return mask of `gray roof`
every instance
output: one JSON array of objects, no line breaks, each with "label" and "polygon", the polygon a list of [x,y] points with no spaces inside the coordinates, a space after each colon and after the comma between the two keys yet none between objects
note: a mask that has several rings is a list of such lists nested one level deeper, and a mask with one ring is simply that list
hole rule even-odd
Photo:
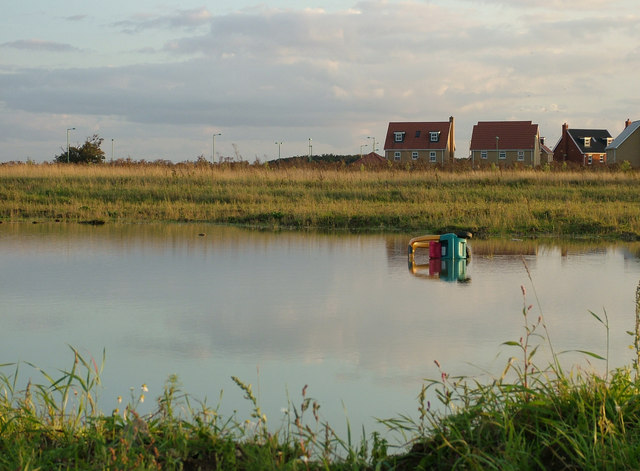
[{"label": "gray roof", "polygon": [[[612,137],[607,130],[587,129],[568,129],[567,131],[576,144],[580,149],[582,153],[604,153],[608,144],[608,140]],[[591,138],[590,146],[585,147],[584,140],[586,137]]]},{"label": "gray roof", "polygon": [[632,134],[640,127],[640,120],[633,122],[629,125],[616,137],[606,149],[616,149]]}]

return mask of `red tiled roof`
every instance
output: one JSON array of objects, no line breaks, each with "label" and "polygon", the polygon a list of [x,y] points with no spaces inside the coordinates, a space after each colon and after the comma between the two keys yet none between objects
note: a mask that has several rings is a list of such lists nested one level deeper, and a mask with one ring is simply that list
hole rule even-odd
[{"label": "red tiled roof", "polygon": [[374,152],[364,155],[357,160],[353,162],[353,165],[377,165],[382,163],[386,163],[388,161],[384,157]]},{"label": "red tiled roof", "polygon": [[474,126],[470,146],[470,150],[487,150],[499,148],[504,150],[527,149],[533,149],[538,138],[538,125],[534,124],[530,121],[497,121],[493,122],[479,122]]},{"label": "red tiled roof", "polygon": [[[443,122],[393,122],[389,123],[388,129],[384,146],[384,150],[418,150],[441,149],[446,149],[448,141],[450,125],[448,120]],[[430,132],[440,132],[438,142],[430,142]],[[396,142],[394,136],[395,132],[404,132],[404,138],[402,142]]]}]

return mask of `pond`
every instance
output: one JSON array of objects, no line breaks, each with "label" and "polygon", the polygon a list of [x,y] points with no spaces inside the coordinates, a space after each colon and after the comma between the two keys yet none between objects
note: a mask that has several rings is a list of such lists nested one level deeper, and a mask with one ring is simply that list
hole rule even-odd
[{"label": "pond", "polygon": [[[353,430],[379,428],[374,418],[417,416],[417,397],[424,379],[441,376],[434,359],[451,375],[498,376],[516,350],[501,343],[523,335],[523,307],[533,305],[529,315],[532,321],[542,314],[555,350],[587,350],[609,358],[609,367],[629,365],[635,352],[628,348],[633,339],[625,332],[635,327],[635,294],[640,276],[640,243],[598,243],[471,240],[472,261],[454,271],[436,267],[419,254],[413,267],[407,264],[407,242],[413,235],[357,235],[250,231],[232,227],[201,225],[124,225],[0,224],[1,303],[0,363],[30,362],[51,373],[72,367],[71,345],[87,358],[107,355],[98,405],[109,414],[119,396],[128,397],[146,383],[150,399],[159,396],[169,375],[177,374],[184,391],[227,414],[248,418],[252,407],[231,379],[233,375],[252,386],[271,425],[280,425],[289,402],[299,407],[302,388],[321,405],[321,418],[340,431],[348,421]],[[606,362],[571,352],[561,357],[566,363],[606,371]],[[44,382],[37,371],[22,363],[21,378]],[[607,331],[588,311],[608,319],[611,346],[607,352]],[[545,365],[550,357],[543,347],[536,358]],[[153,400],[140,406],[153,410]]]}]

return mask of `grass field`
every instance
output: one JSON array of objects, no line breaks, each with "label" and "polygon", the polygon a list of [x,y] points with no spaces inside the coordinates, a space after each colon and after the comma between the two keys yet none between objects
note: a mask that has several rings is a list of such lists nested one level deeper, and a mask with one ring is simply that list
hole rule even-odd
[{"label": "grass field", "polygon": [[143,222],[202,222],[236,224],[276,229],[306,229],[368,231],[419,231],[439,233],[463,229],[470,230],[480,237],[527,236],[601,237],[636,240],[640,235],[640,200],[637,189],[640,182],[640,174],[632,172],[493,170],[454,172],[427,170],[386,169],[371,171],[337,166],[331,167],[271,168],[266,165],[210,165],[206,164],[152,165],[23,165],[0,165],[0,220],[10,221]]}]

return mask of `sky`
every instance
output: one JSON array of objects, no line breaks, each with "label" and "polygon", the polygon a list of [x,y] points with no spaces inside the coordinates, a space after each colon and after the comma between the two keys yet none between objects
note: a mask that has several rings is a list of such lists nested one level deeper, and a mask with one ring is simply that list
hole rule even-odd
[{"label": "sky", "polygon": [[279,0],[264,2],[248,0],[137,0],[133,1],[27,0],[3,7],[0,34],[0,161],[51,161],[69,145],[81,145],[90,135],[99,134],[107,159],[194,161],[200,156],[262,162],[284,156],[315,154],[357,154],[375,149],[381,154],[389,121],[445,121],[455,117],[456,157],[468,157],[472,126],[479,121],[524,120],[539,124],[541,135],[552,149],[558,141],[564,121],[572,128],[608,129],[614,138],[623,130],[625,119],[640,120],[640,12],[636,0]]}]

